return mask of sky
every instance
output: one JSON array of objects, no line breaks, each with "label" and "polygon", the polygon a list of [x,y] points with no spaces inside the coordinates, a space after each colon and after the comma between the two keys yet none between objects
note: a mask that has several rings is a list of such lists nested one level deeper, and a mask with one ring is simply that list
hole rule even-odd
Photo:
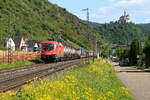
[{"label": "sky", "polygon": [[82,9],[89,8],[90,16],[90,21],[101,23],[107,23],[111,21],[115,21],[118,20],[121,15],[123,15],[124,10],[126,10],[130,15],[130,20],[135,23],[150,23],[150,0],[48,0],[51,2],[58,5],[59,6],[63,8],[65,8],[70,12],[75,15],[84,20],[86,20],[86,12],[84,11],[82,11]]}]

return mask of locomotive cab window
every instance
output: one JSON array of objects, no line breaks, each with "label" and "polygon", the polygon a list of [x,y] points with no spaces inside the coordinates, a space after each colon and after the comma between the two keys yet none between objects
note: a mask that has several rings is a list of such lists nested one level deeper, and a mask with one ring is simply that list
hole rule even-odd
[{"label": "locomotive cab window", "polygon": [[43,49],[46,50],[51,50],[55,49],[56,46],[53,44],[43,44]]}]

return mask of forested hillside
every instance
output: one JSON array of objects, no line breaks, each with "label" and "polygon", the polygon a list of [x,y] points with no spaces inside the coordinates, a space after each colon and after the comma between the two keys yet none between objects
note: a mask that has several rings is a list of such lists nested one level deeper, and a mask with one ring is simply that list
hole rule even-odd
[{"label": "forested hillside", "polygon": [[[56,5],[51,3],[47,0],[0,0],[1,4],[0,5],[0,48],[1,48],[3,44],[6,37],[15,36],[21,36],[25,37],[29,39],[40,40],[46,40],[49,38],[55,38],[60,37],[63,42],[67,44],[72,45],[76,47],[82,47],[87,49],[92,48],[93,44],[92,45],[88,39],[87,26],[87,22],[80,19],[74,15],[70,13],[64,8],[62,8]],[[102,24],[94,23],[90,22],[89,33],[91,34],[90,37],[95,34],[96,39],[93,40],[97,40],[97,45],[99,49],[103,54],[105,56],[108,54],[111,46],[110,44],[125,44],[130,43],[131,40],[135,38],[143,38],[145,35],[143,30],[141,26],[130,23],[128,24]]]},{"label": "forested hillside", "polygon": [[91,27],[93,27],[95,31],[99,32],[99,34],[106,38],[106,39],[110,41],[114,44],[117,44],[124,45],[128,43],[132,43],[130,42],[135,38],[140,38],[140,39],[144,38],[146,34],[145,35],[145,30],[140,26],[132,23],[120,24],[101,24],[93,23],[92,22]]},{"label": "forested hillside", "polygon": [[150,30],[150,23],[146,23],[148,24],[138,24],[141,26],[145,29],[148,30]]},{"label": "forested hillside", "polygon": [[150,35],[150,23],[146,23],[148,24],[139,24],[139,26],[141,26],[143,28],[146,35]]},{"label": "forested hillside", "polygon": [[[23,36],[29,39],[43,40],[47,40],[47,38],[58,37],[58,31],[59,33],[59,37],[61,37],[64,42],[72,45],[80,47],[89,48],[87,36],[87,27],[86,23],[67,11],[67,10],[51,3],[47,0],[0,0],[1,4],[0,5],[0,38],[1,44],[4,39],[9,36]],[[89,29],[90,33],[92,33],[93,35],[92,29]]]}]

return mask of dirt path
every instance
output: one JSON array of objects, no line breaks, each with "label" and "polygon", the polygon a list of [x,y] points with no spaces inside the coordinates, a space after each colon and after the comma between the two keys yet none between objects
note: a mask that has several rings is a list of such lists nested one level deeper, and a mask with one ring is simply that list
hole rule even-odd
[{"label": "dirt path", "polygon": [[120,79],[124,84],[132,93],[135,99],[136,100],[150,100],[150,72],[145,72],[141,70],[137,70],[136,68],[126,67],[121,67],[119,66],[115,63],[112,64],[114,65],[117,72],[118,72],[117,74]]}]

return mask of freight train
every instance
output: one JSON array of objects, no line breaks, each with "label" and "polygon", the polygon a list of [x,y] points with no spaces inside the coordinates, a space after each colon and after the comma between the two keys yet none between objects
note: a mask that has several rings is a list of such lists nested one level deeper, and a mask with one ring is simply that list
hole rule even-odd
[{"label": "freight train", "polygon": [[41,51],[42,53],[41,58],[43,61],[49,63],[47,62],[56,61],[69,60],[74,59],[78,59],[87,57],[91,57],[93,56],[93,52],[91,51],[89,51],[82,49],[75,48],[71,46],[62,44],[61,42],[53,41],[44,41],[40,44],[42,44],[42,51]]}]

